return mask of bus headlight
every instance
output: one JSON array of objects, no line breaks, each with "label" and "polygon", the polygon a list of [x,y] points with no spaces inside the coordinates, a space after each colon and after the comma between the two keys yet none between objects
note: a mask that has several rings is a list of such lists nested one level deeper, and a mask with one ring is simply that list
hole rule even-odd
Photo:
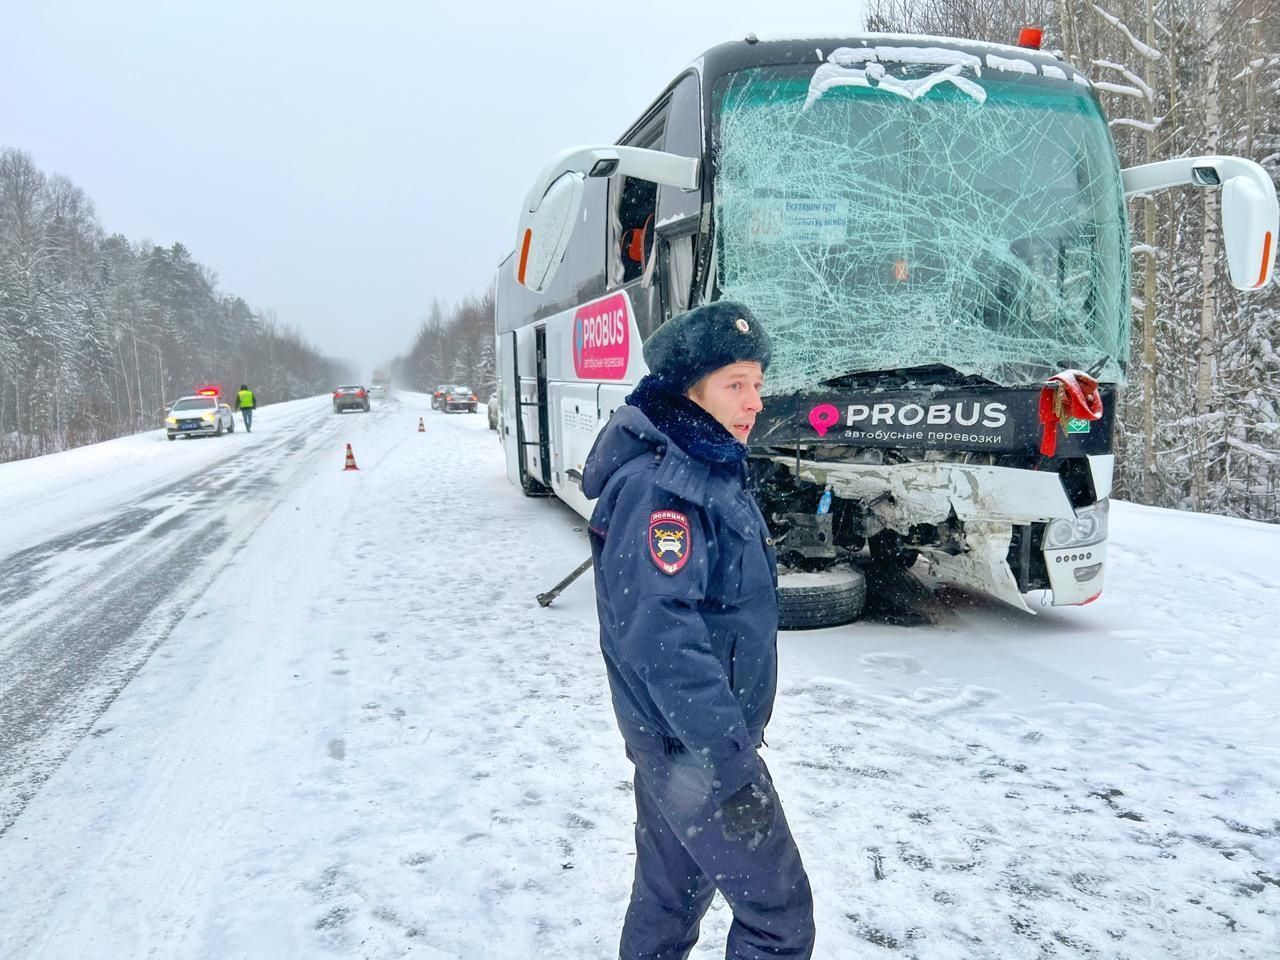
[{"label": "bus headlight", "polygon": [[1109,499],[1103,499],[1094,505],[1078,510],[1074,519],[1059,519],[1050,522],[1046,528],[1043,546],[1047,549],[1058,549],[1091,545],[1106,539],[1108,534]]}]

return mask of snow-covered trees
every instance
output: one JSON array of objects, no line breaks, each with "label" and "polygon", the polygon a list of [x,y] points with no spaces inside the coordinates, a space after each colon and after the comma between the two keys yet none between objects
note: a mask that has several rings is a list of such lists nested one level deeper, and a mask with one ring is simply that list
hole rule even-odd
[{"label": "snow-covered trees", "polygon": [[[1130,200],[1134,286],[1133,349],[1117,437],[1118,495],[1145,503],[1280,521],[1280,353],[1280,289],[1242,296],[1229,285],[1220,240],[1216,191],[1172,190]],[[871,30],[936,34],[1011,43],[1020,25],[1043,25],[1046,49],[1056,49],[1092,78],[1107,114],[1123,167],[1174,157],[1217,153],[1243,156],[1261,163],[1275,178],[1280,172],[1280,6],[1273,0],[870,0],[867,24]]]},{"label": "snow-covered trees", "polygon": [[493,343],[494,333],[494,297],[491,288],[481,296],[467,298],[449,311],[437,300],[433,300],[428,317],[421,326],[407,356],[398,358],[393,367],[393,381],[411,385],[413,389],[429,392],[442,383],[466,384],[472,387],[483,400],[496,386]]},{"label": "snow-covered trees", "polygon": [[219,292],[214,276],[179,243],[166,248],[133,243],[120,235],[104,235],[88,196],[64,177],[44,175],[27,154],[15,149],[0,149],[0,461],[36,455],[160,425],[166,403],[208,381],[230,388],[248,381],[265,402],[326,392],[340,375],[332,362],[318,355],[296,331],[262,322],[240,298]]}]

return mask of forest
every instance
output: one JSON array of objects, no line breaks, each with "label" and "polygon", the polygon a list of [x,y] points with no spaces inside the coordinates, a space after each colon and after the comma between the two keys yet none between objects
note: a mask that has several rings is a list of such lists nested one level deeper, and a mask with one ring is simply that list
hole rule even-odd
[{"label": "forest", "polygon": [[438,298],[432,301],[426,318],[420,326],[407,353],[396,359],[392,374],[394,382],[424,392],[431,392],[440,384],[458,384],[470,386],[484,402],[496,386],[494,339],[494,295],[491,287],[481,294],[464,298],[460,303],[448,308]]}]

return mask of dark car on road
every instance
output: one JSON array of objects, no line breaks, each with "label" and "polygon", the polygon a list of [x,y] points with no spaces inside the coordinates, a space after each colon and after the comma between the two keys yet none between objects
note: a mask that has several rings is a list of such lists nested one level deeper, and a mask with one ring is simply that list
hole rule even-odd
[{"label": "dark car on road", "polygon": [[447,413],[466,411],[472,413],[477,412],[478,399],[469,386],[454,385],[447,389],[441,398],[441,408]]},{"label": "dark car on road", "polygon": [[370,412],[370,401],[368,391],[361,385],[339,386],[333,393],[333,409],[336,414],[349,409],[354,409]]}]

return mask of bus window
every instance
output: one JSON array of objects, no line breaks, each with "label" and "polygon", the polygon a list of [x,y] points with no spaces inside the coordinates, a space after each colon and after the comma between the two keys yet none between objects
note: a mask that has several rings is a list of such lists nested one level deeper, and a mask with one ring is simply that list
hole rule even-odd
[{"label": "bus window", "polygon": [[618,211],[620,230],[619,250],[623,269],[622,283],[628,283],[640,277],[652,251],[654,232],[654,216],[656,209],[656,185],[647,181],[624,177],[625,184],[622,190]]},{"label": "bus window", "polygon": [[[684,312],[690,304],[694,264],[694,242],[702,205],[702,190],[687,191],[674,187],[659,187],[657,222],[664,225],[661,251],[664,313],[668,317]],[[679,81],[672,93],[663,146],[665,152],[699,159],[703,158],[703,128],[701,86],[698,74],[690,72]]]},{"label": "bus window", "polygon": [[[608,273],[609,287],[630,283],[642,277],[653,248],[655,215],[657,204],[657,187],[653,182],[627,177],[615,177],[610,192],[610,231]],[[667,105],[665,104],[634,133],[621,141],[622,145],[651,149],[660,149],[665,125]]]}]

